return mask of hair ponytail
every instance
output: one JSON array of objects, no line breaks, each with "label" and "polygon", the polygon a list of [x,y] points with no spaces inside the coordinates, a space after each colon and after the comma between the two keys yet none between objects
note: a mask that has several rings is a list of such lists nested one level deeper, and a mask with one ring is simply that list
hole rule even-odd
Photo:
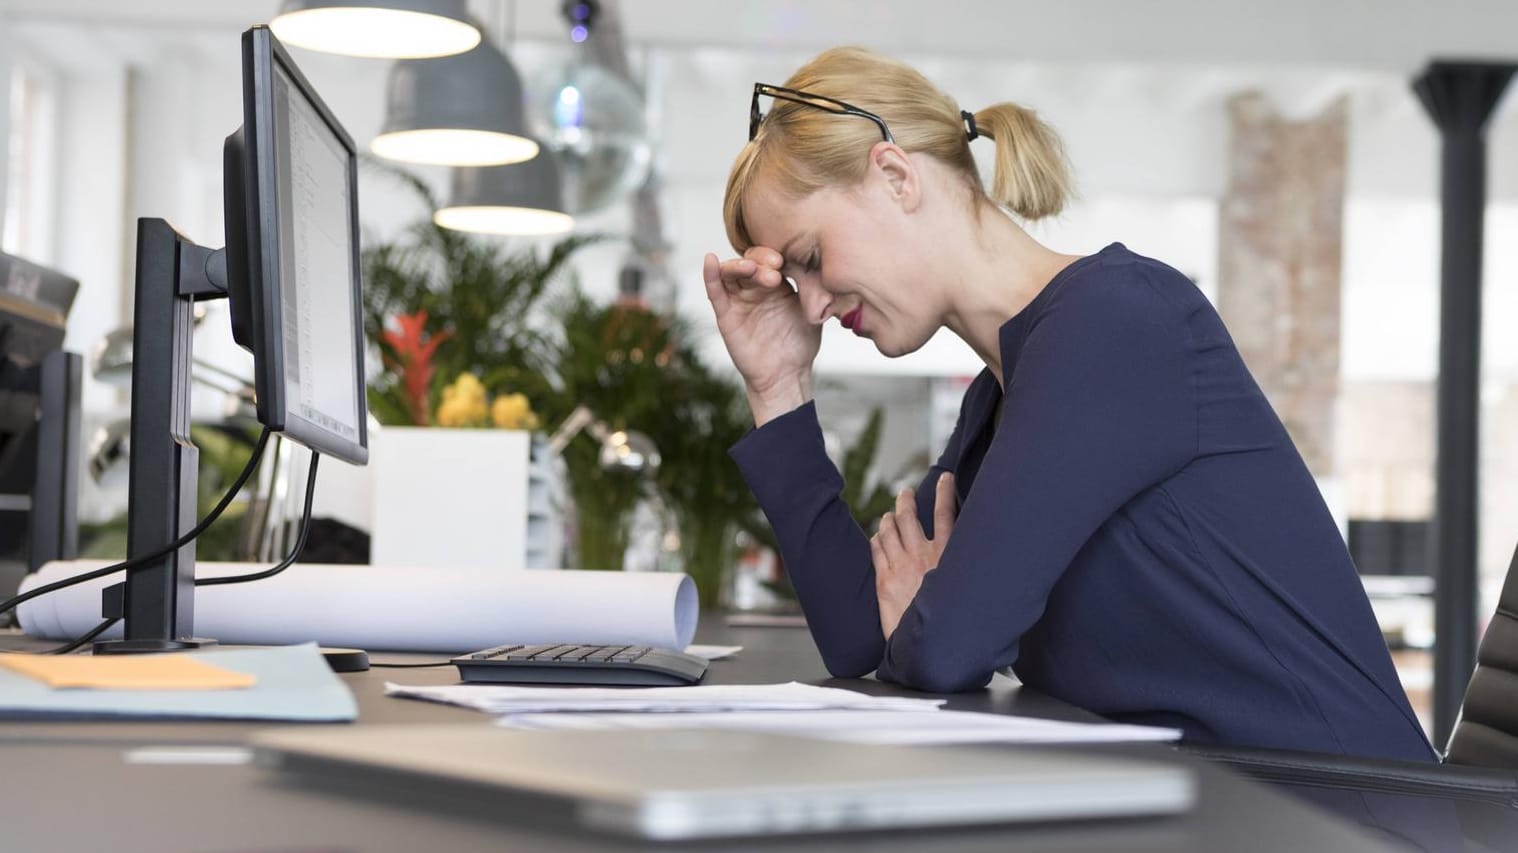
[{"label": "hair ponytail", "polygon": [[[1012,103],[994,104],[967,117],[956,102],[908,65],[859,47],[842,47],[823,52],[794,73],[784,87],[847,102],[878,115],[888,125],[896,142],[905,152],[928,154],[963,175],[976,206],[987,198],[1029,221],[1060,213],[1071,196],[1071,175],[1057,134],[1032,111]],[[723,213],[730,241],[740,254],[754,244],[743,209],[747,189],[762,174],[775,190],[800,199],[825,186],[854,186],[864,177],[868,160],[863,154],[882,139],[879,128],[872,122],[786,100],[776,100],[735,162],[725,190]],[[996,157],[991,190],[985,193],[969,144],[978,135],[995,141]]]},{"label": "hair ponytail", "polygon": [[1030,221],[1058,214],[1068,202],[1072,193],[1070,171],[1062,143],[1054,130],[1039,118],[1033,110],[1011,103],[999,103],[974,112],[974,125],[979,136],[995,140],[995,159],[992,183],[988,195],[995,202]]}]

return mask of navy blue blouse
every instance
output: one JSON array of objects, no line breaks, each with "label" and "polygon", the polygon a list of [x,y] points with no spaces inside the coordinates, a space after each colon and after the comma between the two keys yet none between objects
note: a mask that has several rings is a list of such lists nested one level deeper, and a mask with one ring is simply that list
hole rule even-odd
[{"label": "navy blue blouse", "polygon": [[841,500],[842,478],[826,455],[814,406],[809,403],[752,431],[730,450],[777,534],[785,563],[826,666],[838,677],[876,676],[936,693],[975,689],[1007,666],[1030,687],[1115,720],[1178,727],[1189,740],[1429,761],[1433,753],[1405,697],[1357,573],[1322,497],[1282,424],[1248,371],[1216,311],[1190,280],[1172,268],[1114,244],[1065,268],[999,332],[1005,393],[988,369],[969,386],[949,445],[917,491],[919,518],[931,537],[934,484],[940,472],[954,471],[961,507],[951,539],[888,642],[882,639],[868,538]]}]

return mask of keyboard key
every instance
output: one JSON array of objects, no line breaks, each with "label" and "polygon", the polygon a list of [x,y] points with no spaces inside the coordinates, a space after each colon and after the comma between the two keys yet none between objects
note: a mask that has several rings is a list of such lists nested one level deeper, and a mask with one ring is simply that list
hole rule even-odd
[{"label": "keyboard key", "polygon": [[470,659],[488,659],[498,657],[512,651],[522,648],[522,645],[507,645],[493,648],[474,653],[470,655]]},{"label": "keyboard key", "polygon": [[634,661],[646,654],[650,649],[647,647],[630,647],[616,654],[611,658],[611,662],[629,662]]},{"label": "keyboard key", "polygon": [[559,644],[548,648],[540,652],[532,657],[533,660],[542,661],[553,661],[557,660],[558,656],[575,648],[574,644]]},{"label": "keyboard key", "polygon": [[529,660],[541,653],[558,646],[550,644],[542,644],[540,645],[531,645],[520,647],[516,650],[508,653],[504,656],[508,660]]}]

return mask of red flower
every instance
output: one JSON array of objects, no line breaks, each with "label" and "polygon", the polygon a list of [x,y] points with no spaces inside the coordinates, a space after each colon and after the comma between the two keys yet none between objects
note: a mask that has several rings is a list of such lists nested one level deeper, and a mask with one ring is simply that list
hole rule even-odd
[{"label": "red flower", "polygon": [[414,424],[420,426],[430,425],[430,386],[434,372],[432,361],[436,348],[452,334],[446,331],[435,335],[427,335],[425,331],[428,315],[424,309],[413,314],[399,314],[394,318],[397,329],[385,328],[381,337],[395,355],[395,359],[386,358],[386,366],[400,373],[405,403]]}]

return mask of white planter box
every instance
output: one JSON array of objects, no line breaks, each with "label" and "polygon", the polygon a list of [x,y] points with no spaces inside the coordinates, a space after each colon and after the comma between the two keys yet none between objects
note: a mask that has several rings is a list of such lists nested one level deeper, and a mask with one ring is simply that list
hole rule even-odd
[{"label": "white planter box", "polygon": [[560,533],[544,439],[526,431],[490,429],[455,429],[387,426],[371,434],[372,503],[371,564],[378,566],[433,568],[497,568],[505,570],[559,567]]}]

